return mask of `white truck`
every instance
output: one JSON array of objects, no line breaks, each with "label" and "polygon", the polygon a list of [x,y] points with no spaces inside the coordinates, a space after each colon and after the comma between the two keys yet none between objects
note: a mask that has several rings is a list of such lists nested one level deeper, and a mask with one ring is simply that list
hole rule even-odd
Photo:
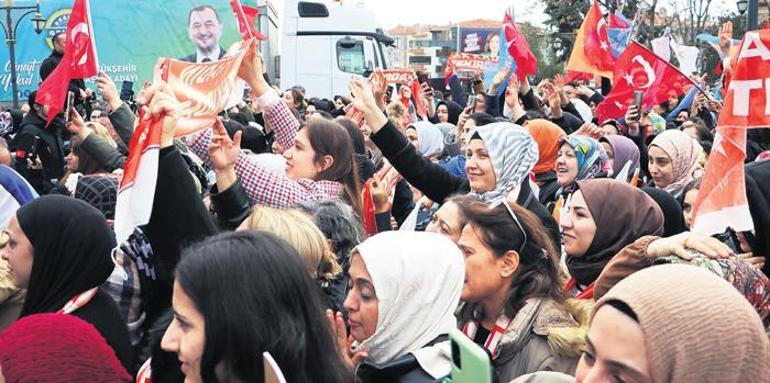
[{"label": "white truck", "polygon": [[347,4],[318,0],[310,1],[286,0],[280,24],[276,11],[269,1],[260,8],[259,22],[260,32],[268,38],[261,44],[261,52],[266,62],[271,81],[283,89],[298,85],[303,86],[309,96],[330,98],[336,95],[348,94],[348,82],[353,75],[366,76],[376,68],[387,69],[386,48],[394,44],[394,40],[383,32],[371,11],[361,4]]}]

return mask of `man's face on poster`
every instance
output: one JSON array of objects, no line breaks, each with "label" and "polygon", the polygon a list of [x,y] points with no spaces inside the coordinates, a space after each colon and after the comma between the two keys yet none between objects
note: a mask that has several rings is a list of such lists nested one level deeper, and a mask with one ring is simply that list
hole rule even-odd
[{"label": "man's face on poster", "polygon": [[203,9],[191,13],[188,28],[189,36],[191,40],[201,51],[206,52],[213,50],[218,45],[222,32],[222,26],[218,20],[217,16],[213,10],[208,8]]}]

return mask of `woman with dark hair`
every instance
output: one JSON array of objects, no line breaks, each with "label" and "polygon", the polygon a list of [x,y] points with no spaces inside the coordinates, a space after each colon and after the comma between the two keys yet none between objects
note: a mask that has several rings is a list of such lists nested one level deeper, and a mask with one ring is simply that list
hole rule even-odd
[{"label": "woman with dark hair", "polygon": [[466,274],[461,298],[464,303],[459,312],[459,324],[465,334],[491,353],[495,372],[499,381],[505,382],[524,374],[544,370],[572,373],[583,346],[580,329],[582,308],[579,302],[568,302],[558,270],[558,255],[548,236],[534,215],[511,200],[506,200],[494,207],[479,202],[470,204],[463,209],[469,223],[464,228],[458,244],[465,255]]},{"label": "woman with dark hair", "polygon": [[263,110],[265,121],[275,132],[275,138],[285,150],[286,166],[285,174],[277,174],[266,169],[251,156],[241,154],[239,148],[241,137],[238,133],[231,141],[221,124],[216,124],[213,129],[206,129],[190,137],[190,149],[202,159],[207,167],[215,169],[217,173],[217,193],[226,193],[237,182],[241,183],[236,188],[243,187],[250,203],[282,208],[295,206],[300,201],[344,198],[359,214],[361,210],[360,183],[354,163],[354,152],[350,137],[340,124],[324,119],[311,119],[303,124],[293,117],[285,102],[280,99],[261,75],[262,67],[257,53],[253,51],[253,56],[245,58],[239,74],[250,86]]},{"label": "woman with dark hair", "polygon": [[304,94],[300,90],[296,88],[290,88],[283,92],[283,99],[289,108],[293,109],[297,111],[299,115],[301,120],[305,120],[307,105]]},{"label": "woman with dark hair", "polygon": [[334,340],[328,327],[316,289],[297,253],[283,241],[270,234],[262,232],[238,232],[217,235],[185,250],[176,270],[173,297],[174,319],[163,337],[162,346],[164,350],[177,353],[187,382],[260,382],[264,375],[262,352],[269,352],[282,370],[288,381],[340,382],[351,381],[352,376],[336,351]]},{"label": "woman with dark hair", "polygon": [[359,127],[351,119],[344,117],[337,117],[334,121],[340,124],[346,131],[350,137],[354,152],[354,160],[359,177],[362,183],[371,178],[375,171],[375,164],[370,159],[366,147],[365,139]]},{"label": "woman with dark hair", "polygon": [[682,208],[683,216],[686,226],[687,230],[691,230],[693,222],[693,215],[694,206],[698,196],[701,185],[702,180],[701,178],[697,178],[687,184],[683,190],[682,197]]},{"label": "woman with dark hair", "polygon": [[52,195],[36,199],[19,208],[9,223],[7,231],[8,242],[2,251],[2,256],[8,263],[16,285],[28,292],[19,318],[42,313],[56,313],[71,314],[93,325],[112,348],[127,371],[134,371],[128,329],[118,310],[116,303],[101,288],[115,268],[110,255],[116,246],[115,238],[102,213],[83,201],[60,195]]}]

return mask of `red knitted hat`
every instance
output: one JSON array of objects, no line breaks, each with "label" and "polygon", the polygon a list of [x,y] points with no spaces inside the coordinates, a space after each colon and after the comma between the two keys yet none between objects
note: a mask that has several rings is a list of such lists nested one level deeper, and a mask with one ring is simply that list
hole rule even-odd
[{"label": "red knitted hat", "polygon": [[0,364],[6,383],[47,382],[55,383],[64,382],[128,382],[131,378],[121,365],[113,350],[93,326],[72,315],[56,314],[38,314],[25,317],[16,322],[0,335]]}]

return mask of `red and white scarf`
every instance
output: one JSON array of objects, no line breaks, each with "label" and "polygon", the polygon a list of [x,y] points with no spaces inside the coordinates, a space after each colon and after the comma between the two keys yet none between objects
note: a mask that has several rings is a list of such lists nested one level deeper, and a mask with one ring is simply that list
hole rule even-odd
[{"label": "red and white scarf", "polygon": [[57,314],[71,314],[91,301],[98,291],[98,286],[88,290],[77,295],[69,300],[61,309],[57,311]]},{"label": "red and white scarf", "polygon": [[[511,320],[504,315],[501,315],[497,320],[485,342],[483,346],[487,350],[492,354],[492,359],[496,359],[499,352],[500,341],[511,322]],[[468,337],[473,340],[475,337],[479,326],[479,322],[475,320],[469,320],[463,327],[462,332]]]}]

